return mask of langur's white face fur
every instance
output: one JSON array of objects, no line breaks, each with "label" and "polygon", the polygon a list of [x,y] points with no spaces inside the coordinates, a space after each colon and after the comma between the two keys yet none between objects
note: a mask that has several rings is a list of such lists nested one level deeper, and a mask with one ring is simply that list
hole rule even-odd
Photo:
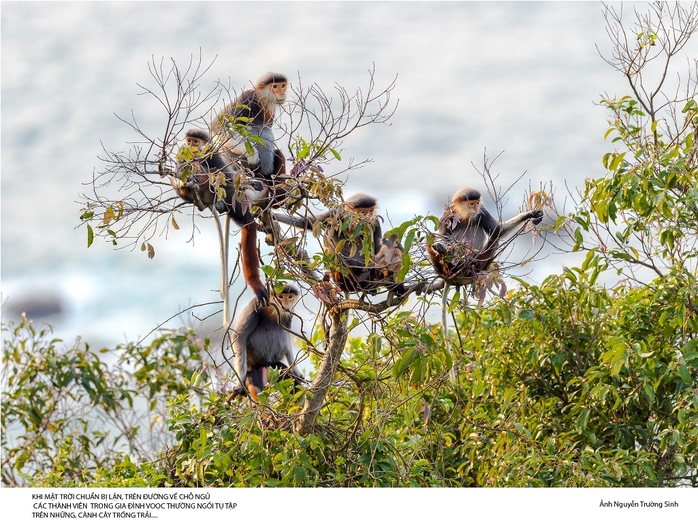
[{"label": "langur's white face fur", "polygon": [[285,93],[288,85],[287,82],[275,82],[265,85],[261,85],[257,87],[257,95],[261,103],[266,107],[270,109],[283,104],[286,99]]},{"label": "langur's white face fur", "polygon": [[462,222],[468,222],[478,213],[480,204],[480,199],[476,200],[456,200],[452,202],[452,207],[453,211],[457,214]]},{"label": "langur's white face fur", "polygon": [[277,300],[280,305],[285,309],[289,311],[293,309],[298,298],[298,295],[294,293],[281,293],[277,295]]},{"label": "langur's white face fur", "polygon": [[185,138],[185,142],[186,146],[193,147],[198,147],[196,148],[201,149],[207,144],[202,139],[193,136],[187,135]]},{"label": "langur's white face fur", "polygon": [[376,211],[376,207],[355,207],[346,203],[345,206],[348,212],[353,214],[360,220],[368,220],[372,219],[375,211]]}]

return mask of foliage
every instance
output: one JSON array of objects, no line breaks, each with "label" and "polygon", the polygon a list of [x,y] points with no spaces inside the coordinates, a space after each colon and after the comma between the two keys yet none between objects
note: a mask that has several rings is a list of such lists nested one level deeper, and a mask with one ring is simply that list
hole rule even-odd
[{"label": "foliage", "polygon": [[[155,458],[155,451],[171,439],[164,431],[162,420],[165,415],[166,399],[169,395],[186,393],[189,389],[189,380],[195,373],[193,366],[200,363],[201,342],[190,331],[164,332],[146,347],[134,343],[94,352],[87,344],[79,341],[71,348],[61,347],[61,340],[52,338],[50,327],[37,328],[24,317],[20,323],[3,325],[2,384],[2,443],[3,453],[2,472],[3,484],[13,486],[38,483],[69,485],[88,485],[109,471],[108,476],[127,481],[133,466],[128,455],[141,460]],[[134,482],[142,483],[137,474],[130,474]]]},{"label": "foliage", "polygon": [[510,302],[463,318],[478,332],[489,332],[489,337],[472,340],[473,366],[470,376],[469,421],[461,426],[463,468],[477,485],[497,486],[670,486],[688,479],[695,483],[696,420],[698,401],[693,381],[697,373],[695,344],[682,333],[686,327],[695,332],[698,322],[694,316],[686,325],[660,325],[659,319],[667,308],[676,307],[676,301],[669,288],[660,301],[645,289],[616,288],[610,291],[593,285],[596,257],[590,256],[585,269],[565,270],[562,275],[549,277],[540,287],[524,284]]},{"label": "foliage", "polygon": [[[95,463],[98,469],[80,478],[69,475],[84,465],[68,461],[58,448],[52,466],[45,449],[43,466],[55,470],[34,484],[217,486],[664,486],[698,483],[698,389],[694,386],[698,371],[698,320],[695,314],[666,314],[681,307],[680,295],[669,281],[659,294],[648,288],[618,287],[609,291],[595,284],[599,258],[591,253],[582,268],[566,270],[537,286],[524,284],[506,301],[479,308],[461,308],[451,341],[460,364],[457,384],[447,382],[450,357],[438,326],[424,325],[406,312],[393,315],[380,335],[350,339],[337,380],[313,434],[294,434],[289,423],[298,412],[301,393],[294,397],[290,381],[279,382],[262,396],[262,406],[251,409],[246,402],[232,402],[194,374],[185,382],[174,376],[158,379],[160,391],[171,388],[168,424],[174,438],[158,459],[136,466],[124,455]],[[162,371],[187,358],[183,352],[160,366]],[[10,413],[19,411],[5,398]],[[190,386],[175,389],[177,382]]]},{"label": "foliage", "polygon": [[231,407],[222,395],[211,395],[201,413],[194,413],[183,396],[173,406],[171,424],[179,440],[170,453],[169,484],[180,486],[546,486],[550,487],[611,486],[671,486],[698,483],[698,388],[698,338],[684,334],[698,331],[698,320],[694,314],[679,318],[665,313],[681,304],[670,284],[658,296],[648,289],[620,286],[609,291],[594,283],[599,258],[590,254],[583,268],[569,269],[537,286],[523,283],[510,299],[484,308],[463,308],[458,314],[458,331],[451,340],[461,361],[457,384],[447,382],[450,354],[445,350],[440,327],[415,322],[409,313],[398,313],[384,327],[383,334],[350,340],[332,394],[319,419],[317,432],[302,437],[282,421],[299,407],[286,386],[277,399],[257,410],[238,405]]},{"label": "foliage", "polygon": [[604,177],[588,180],[575,221],[582,227],[574,233],[575,249],[595,247],[584,244],[582,230],[598,243],[598,251],[620,272],[626,268],[626,276],[634,276],[637,268],[646,269],[637,278],[645,282],[650,277],[672,274],[688,288],[695,287],[698,246],[698,166],[695,140],[698,127],[698,108],[696,104],[698,61],[691,59],[682,83],[680,74],[673,97],[664,90],[672,76],[671,62],[698,28],[698,9],[657,3],[651,5],[647,14],[638,14],[635,28],[636,42],[629,42],[620,15],[610,8],[605,11],[611,34],[616,34],[613,57],[607,61],[624,74],[634,95],[616,98],[606,97],[601,102],[611,114],[606,138],[611,138],[617,149],[603,156],[603,164],[609,173]]}]

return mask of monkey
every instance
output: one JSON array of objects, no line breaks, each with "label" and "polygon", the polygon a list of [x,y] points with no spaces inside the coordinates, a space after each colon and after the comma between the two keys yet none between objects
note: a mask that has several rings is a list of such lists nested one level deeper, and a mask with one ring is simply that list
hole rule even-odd
[{"label": "monkey", "polygon": [[402,267],[402,260],[404,253],[404,248],[397,240],[397,235],[394,234],[390,236],[386,236],[381,239],[380,247],[373,260],[381,277],[387,279],[394,279],[396,274]]},{"label": "monkey", "polygon": [[[387,239],[385,246],[380,223],[380,217],[376,215],[377,200],[372,196],[362,193],[358,193],[348,198],[339,206],[314,216],[302,217],[291,217],[277,213],[273,214],[278,221],[308,230],[315,230],[314,225],[319,222],[322,226],[323,245],[325,252],[336,254],[338,264],[330,270],[332,278],[343,292],[370,292],[374,294],[380,285],[388,286],[395,281],[383,282],[380,274],[394,265],[394,253],[397,248]],[[389,262],[384,260],[391,254]],[[380,263],[375,262],[377,256]]]},{"label": "monkey", "polygon": [[[291,311],[300,296],[299,289],[290,285],[285,285],[280,293],[273,295],[271,304],[264,306],[258,298],[253,299],[242,311],[236,320],[233,329],[232,345],[235,355],[235,368],[240,381],[233,391],[233,397],[246,394],[245,389],[254,401],[258,403],[258,395],[268,383],[268,369],[272,366],[286,371],[294,381],[294,389],[302,383],[303,377],[294,367],[295,357],[292,350],[291,334],[285,329],[290,329],[292,321]],[[289,366],[283,363],[284,358]]]},{"label": "monkey", "polygon": [[213,154],[210,142],[210,136],[206,131],[199,129],[190,129],[186,133],[183,145],[176,156],[178,161],[175,176],[170,176],[170,182],[178,195],[187,202],[195,205],[199,211],[203,211],[216,203],[215,182],[212,186],[211,175],[223,175],[223,179],[215,180],[223,187],[232,183],[232,174],[221,154]]},{"label": "monkey", "polygon": [[[254,179],[245,179],[233,173],[235,165],[226,161],[222,154],[214,152],[209,134],[205,131],[198,129],[189,129],[185,136],[185,142],[178,155],[179,162],[177,169],[180,178],[171,177],[170,181],[178,195],[187,202],[195,204],[200,212],[214,204],[220,212],[226,212],[226,204],[225,198],[216,199],[215,182],[221,182],[217,185],[224,188],[232,186],[235,179],[241,180],[240,185],[242,192],[252,204],[257,204],[266,198],[268,189],[262,181]],[[215,180],[212,187],[210,174],[223,174],[224,178]],[[186,184],[182,178],[188,179]]]},{"label": "monkey", "polygon": [[[241,229],[241,262],[244,279],[261,303],[268,304],[268,293],[260,277],[260,263],[257,251],[257,225],[251,212],[251,206],[264,192],[261,182],[247,182],[214,146],[208,133],[199,129],[189,129],[186,134],[184,144],[180,149],[177,156],[176,176],[170,176],[170,182],[178,196],[187,202],[194,203],[200,211],[213,207],[220,213],[227,214]],[[242,190],[236,191],[236,180]]]},{"label": "monkey", "polygon": [[488,269],[496,256],[500,241],[518,227],[530,221],[536,226],[542,221],[543,210],[534,210],[521,213],[503,223],[497,221],[481,203],[480,191],[472,187],[464,187],[456,192],[441,219],[440,227],[433,243],[427,242],[427,249],[432,264],[439,275],[448,283],[457,285],[471,282],[480,273]]},{"label": "monkey", "polygon": [[[252,172],[253,176],[260,177],[271,191],[271,206],[279,206],[286,193],[276,179],[286,175],[285,156],[276,146],[276,141],[272,128],[276,109],[285,102],[288,83],[286,76],[280,73],[268,72],[260,77],[254,84],[254,89],[244,91],[232,102],[227,105],[217,115],[210,124],[215,140],[221,145],[221,151],[232,160],[240,163]],[[252,145],[252,154],[247,148]]]},{"label": "monkey", "polygon": [[372,260],[380,249],[382,234],[379,218],[376,214],[377,200],[372,196],[362,193],[358,193],[346,199],[342,206],[328,212],[327,219],[322,213],[316,219],[324,224],[323,244],[327,252],[336,253],[340,265],[332,270],[332,276],[336,284],[345,292],[371,291],[375,289],[375,265]]},{"label": "monkey", "polygon": [[405,287],[402,282],[398,283],[396,282],[397,273],[402,269],[403,265],[404,247],[399,243],[396,233],[382,238],[377,254],[373,257],[373,261],[376,267],[376,280],[394,292],[396,296],[402,296],[405,291]]},{"label": "monkey", "polygon": [[210,135],[206,131],[199,129],[190,129],[185,136],[185,145],[191,147],[195,147],[202,151],[210,141]]},{"label": "monkey", "polygon": [[[444,290],[442,294],[442,322],[444,337],[449,351],[447,319],[449,286],[453,284],[457,286],[473,283],[493,265],[499,246],[499,241],[516,229],[530,221],[535,225],[542,221],[543,214],[542,210],[534,210],[519,214],[503,223],[496,220],[481,203],[481,193],[473,187],[464,187],[455,192],[442,217],[436,239],[427,242],[427,250],[431,262],[437,273],[444,281]],[[454,365],[449,371],[450,381],[456,382],[456,369]],[[483,298],[481,291],[478,296],[482,304]]]}]

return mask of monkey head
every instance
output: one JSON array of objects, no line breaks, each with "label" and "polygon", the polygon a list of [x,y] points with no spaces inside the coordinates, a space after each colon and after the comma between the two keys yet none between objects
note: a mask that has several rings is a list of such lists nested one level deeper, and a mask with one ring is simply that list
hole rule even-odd
[{"label": "monkey head", "polygon": [[463,222],[467,222],[471,219],[478,213],[481,200],[481,195],[479,191],[472,187],[465,187],[460,189],[453,195],[451,205],[453,212],[458,215]]},{"label": "monkey head", "polygon": [[292,310],[300,296],[299,290],[295,287],[291,285],[284,285],[283,289],[280,292],[276,293],[276,300],[278,304],[282,307],[287,310]]},{"label": "monkey head", "polygon": [[210,142],[211,138],[209,134],[204,130],[192,128],[187,131],[185,138],[185,145],[189,147],[196,147],[201,150],[204,146]]},{"label": "monkey head", "polygon": [[377,201],[374,197],[364,193],[358,193],[348,198],[344,201],[344,205],[347,211],[354,214],[361,219],[372,219],[377,206]]},{"label": "monkey head", "polygon": [[268,72],[260,77],[255,84],[255,90],[260,101],[265,107],[269,108],[284,104],[286,98],[286,91],[288,84],[287,78],[282,73]]}]

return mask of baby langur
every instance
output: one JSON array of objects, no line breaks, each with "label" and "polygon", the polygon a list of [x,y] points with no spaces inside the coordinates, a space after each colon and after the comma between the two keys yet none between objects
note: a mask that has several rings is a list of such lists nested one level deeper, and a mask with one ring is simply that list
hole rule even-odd
[{"label": "baby langur", "polygon": [[[395,283],[397,274],[403,267],[404,248],[397,240],[397,235],[394,234],[389,236],[384,236],[381,240],[379,249],[377,253],[373,258],[377,274],[375,279],[385,282],[389,285]],[[401,283],[395,287],[395,292],[399,295],[404,292],[404,285]]]},{"label": "baby langur", "polygon": [[[235,369],[241,381],[233,391],[233,397],[248,393],[254,401],[258,403],[258,395],[268,383],[268,371],[270,367],[283,369],[294,381],[294,388],[302,383],[303,377],[294,367],[295,359],[292,348],[292,339],[289,330],[292,323],[292,310],[300,295],[298,288],[286,284],[281,292],[273,296],[271,305],[262,306],[258,298],[253,299],[242,311],[234,324],[232,342],[235,355]],[[282,362],[283,358],[287,361],[288,367]]]},{"label": "baby langur", "polygon": [[441,219],[441,225],[432,244],[427,243],[427,249],[432,263],[438,274],[446,281],[455,285],[470,283],[477,274],[488,269],[498,253],[499,241],[530,220],[535,226],[543,220],[543,210],[534,210],[521,213],[503,223],[496,220],[481,203],[481,196],[479,191],[471,187],[464,187],[455,193],[450,204]]}]

